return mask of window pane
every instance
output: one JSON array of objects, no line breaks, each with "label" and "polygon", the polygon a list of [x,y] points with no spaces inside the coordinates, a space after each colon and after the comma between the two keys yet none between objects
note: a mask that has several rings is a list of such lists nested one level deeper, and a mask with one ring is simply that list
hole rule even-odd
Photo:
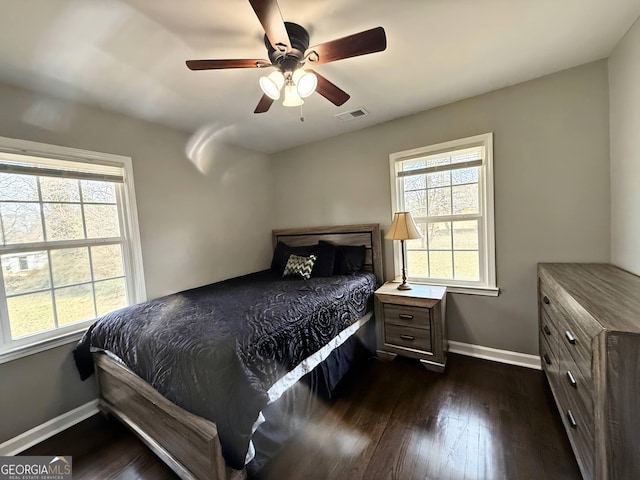
[{"label": "window pane", "polygon": [[426,188],[426,175],[414,175],[408,176],[403,178],[404,184],[404,191],[422,189]]},{"label": "window pane", "polygon": [[425,160],[421,159],[419,160],[407,161],[403,161],[402,164],[402,169],[403,171],[407,171],[419,169],[424,168],[427,166]]},{"label": "window pane", "polygon": [[452,164],[463,162],[471,161],[481,159],[483,151],[483,147],[471,147],[469,148],[461,149],[452,154],[451,159]]},{"label": "window pane", "polygon": [[47,177],[40,177],[41,191],[43,201],[58,202],[80,202],[80,197],[78,185],[78,181],[74,179],[57,178]]},{"label": "window pane", "polygon": [[427,195],[425,190],[421,190],[419,191],[405,192],[405,206],[406,210],[410,211],[414,217],[426,216],[427,210]]},{"label": "window pane", "polygon": [[123,278],[119,279],[107,280],[95,283],[95,292],[96,298],[97,314],[101,315],[110,311],[123,307],[127,305],[127,300],[126,296],[125,283]]},{"label": "window pane", "polygon": [[467,168],[455,170],[452,171],[452,183],[455,185],[471,183],[478,183],[478,175],[479,167],[471,167]]},{"label": "window pane", "polygon": [[44,203],[43,208],[45,219],[47,241],[80,239],[84,238],[81,209],[80,205],[76,204]]},{"label": "window pane", "polygon": [[444,249],[451,250],[452,246],[452,241],[451,222],[435,222],[428,225],[428,241],[429,249],[433,250],[436,249]]},{"label": "window pane", "polygon": [[39,204],[21,203],[2,203],[0,206],[0,212],[2,219],[4,234],[4,240],[6,244],[12,244],[38,242],[43,241],[43,237],[40,208]]},{"label": "window pane", "polygon": [[1,258],[6,295],[12,295],[50,288],[49,267],[47,253],[43,251],[4,255]]},{"label": "window pane", "polygon": [[431,216],[451,215],[451,186],[446,188],[428,189],[428,215]]},{"label": "window pane", "polygon": [[428,251],[407,251],[407,276],[418,277],[429,277],[428,262]]},{"label": "window pane", "polygon": [[425,158],[425,166],[428,167],[439,166],[444,165],[448,165],[451,163],[451,159],[448,154],[442,155],[440,154]]},{"label": "window pane", "polygon": [[85,246],[84,248],[76,248],[53,250],[51,252],[51,257],[53,282],[56,287],[78,283],[87,282],[91,281],[88,250]]},{"label": "window pane", "polygon": [[121,276],[124,274],[123,269],[121,249],[120,245],[106,245],[108,246],[91,247],[91,251],[93,270],[94,279],[98,280],[108,278]]},{"label": "window pane", "polygon": [[429,251],[430,269],[430,276],[434,278],[445,279],[449,279],[453,278],[453,271],[451,251]]},{"label": "window pane", "polygon": [[439,172],[431,173],[427,175],[427,185],[430,188],[448,186],[451,184],[451,171],[445,171],[443,172]]},{"label": "window pane", "polygon": [[54,292],[56,305],[56,311],[59,325],[66,325],[93,318],[95,318],[92,286],[89,284],[56,289]]},{"label": "window pane", "polygon": [[54,328],[54,323],[53,310],[51,300],[51,293],[48,291],[39,293],[7,298],[7,303],[11,333],[12,338],[16,338],[31,334],[42,332]]},{"label": "window pane", "polygon": [[474,220],[475,221],[459,221],[453,222],[453,248],[457,250],[462,249],[478,249],[478,222]]},{"label": "window pane", "polygon": [[38,201],[37,177],[29,175],[22,175],[6,173],[0,173],[0,201],[4,200],[13,201]]},{"label": "window pane", "polygon": [[466,280],[479,281],[479,253],[476,251],[460,251],[454,252],[455,272],[455,278],[461,280]]},{"label": "window pane", "polygon": [[473,214],[479,212],[478,195],[478,184],[467,184],[469,185],[455,186],[453,188],[453,214]]},{"label": "window pane", "polygon": [[427,227],[426,222],[415,221],[418,230],[422,237],[423,238],[417,239],[413,239],[405,241],[407,249],[427,249]]},{"label": "window pane", "polygon": [[108,182],[81,180],[83,202],[96,203],[116,203],[115,186],[112,182]]},{"label": "window pane", "polygon": [[116,205],[84,205],[85,217],[87,233],[88,238],[120,237],[120,230],[117,209]]}]

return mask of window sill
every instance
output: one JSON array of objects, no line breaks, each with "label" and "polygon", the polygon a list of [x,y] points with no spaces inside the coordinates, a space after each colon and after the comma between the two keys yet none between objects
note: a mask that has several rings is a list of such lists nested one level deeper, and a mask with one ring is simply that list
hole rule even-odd
[{"label": "window sill", "polygon": [[[447,288],[447,292],[450,293],[496,297],[499,296],[500,289],[496,287],[485,287],[455,286],[430,282],[420,279],[408,279],[408,282],[418,285],[433,285],[445,287]],[[400,281],[397,278],[396,281]]]},{"label": "window sill", "polygon": [[24,357],[42,352],[51,349],[76,342],[81,338],[86,330],[86,327],[79,330],[77,330],[58,337],[43,340],[26,345],[10,347],[5,350],[0,350],[0,364],[10,362]]},{"label": "window sill", "polygon": [[495,297],[499,296],[500,290],[499,288],[483,287],[469,287],[451,286],[447,286],[447,292],[454,293],[472,295],[488,296]]}]

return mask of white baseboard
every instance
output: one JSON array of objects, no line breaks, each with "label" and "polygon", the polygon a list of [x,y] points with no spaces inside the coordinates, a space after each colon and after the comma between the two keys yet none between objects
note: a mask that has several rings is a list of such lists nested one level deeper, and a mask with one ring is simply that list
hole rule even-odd
[{"label": "white baseboard", "polygon": [[482,346],[453,341],[449,341],[449,352],[498,362],[540,370],[542,369],[540,359],[538,356],[511,351],[498,349]]},{"label": "white baseboard", "polygon": [[82,421],[98,413],[98,400],[96,399],[50,420],[0,444],[0,456],[13,456]]}]

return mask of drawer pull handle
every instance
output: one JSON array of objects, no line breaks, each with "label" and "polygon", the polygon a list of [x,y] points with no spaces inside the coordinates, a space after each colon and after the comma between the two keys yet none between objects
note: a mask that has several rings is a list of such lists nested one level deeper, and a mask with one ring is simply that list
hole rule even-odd
[{"label": "drawer pull handle", "polygon": [[543,302],[548,305],[550,304],[550,302],[549,298],[545,295],[543,298]]},{"label": "drawer pull handle", "polygon": [[548,326],[546,325],[544,325],[543,328],[544,333],[547,335],[551,335],[551,332]]},{"label": "drawer pull handle", "polygon": [[566,415],[567,418],[571,427],[575,429],[577,427],[577,423],[571,411],[572,410],[567,410]]},{"label": "drawer pull handle", "polygon": [[566,332],[565,330],[565,335],[570,344],[575,344],[576,342],[576,340],[573,334],[568,330]]},{"label": "drawer pull handle", "polygon": [[575,378],[571,371],[567,371],[567,377],[572,387],[577,388],[577,383]]},{"label": "drawer pull handle", "polygon": [[405,314],[399,314],[399,318],[405,320],[411,320],[413,319],[413,315]]},{"label": "drawer pull handle", "polygon": [[403,334],[401,334],[400,337],[401,339],[406,340],[414,340],[414,336]]},{"label": "drawer pull handle", "polygon": [[545,362],[547,365],[551,365],[551,360],[548,354],[545,353],[543,357]]}]

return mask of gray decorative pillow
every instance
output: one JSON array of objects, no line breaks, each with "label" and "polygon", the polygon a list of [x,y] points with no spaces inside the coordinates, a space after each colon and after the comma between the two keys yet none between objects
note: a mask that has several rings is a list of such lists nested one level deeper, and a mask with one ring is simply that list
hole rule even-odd
[{"label": "gray decorative pillow", "polygon": [[283,273],[283,277],[300,277],[304,279],[309,279],[316,259],[316,255],[302,256],[291,254],[288,259]]}]

